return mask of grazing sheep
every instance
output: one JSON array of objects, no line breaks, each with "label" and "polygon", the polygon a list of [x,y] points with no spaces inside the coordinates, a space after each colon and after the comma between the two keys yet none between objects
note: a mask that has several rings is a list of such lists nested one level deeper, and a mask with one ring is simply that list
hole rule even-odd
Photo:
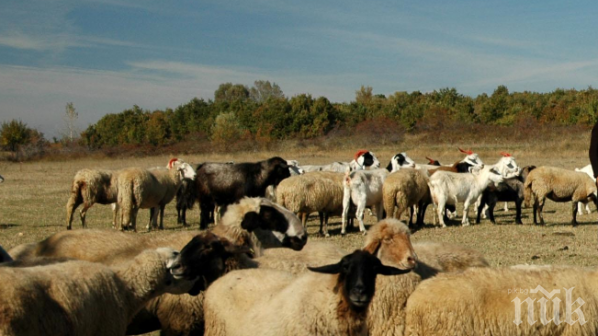
[{"label": "grazing sheep", "polygon": [[266,188],[270,185],[277,186],[281,181],[290,176],[289,167],[286,161],[279,157],[274,157],[267,160],[254,163],[222,164],[205,163],[198,166],[196,182],[200,207],[200,229],[206,229],[209,221],[208,214],[213,208],[214,204],[221,207],[222,212],[226,211],[226,206],[236,202],[245,196],[252,197],[265,197]]},{"label": "grazing sheep", "polygon": [[354,335],[364,335],[368,333],[366,322],[368,306],[374,295],[377,275],[393,275],[404,274],[410,272],[383,265],[379,259],[364,251],[357,250],[341,259],[339,263],[318,267],[310,267],[311,272],[295,278],[276,270],[256,269],[231,272],[210,286],[205,296],[206,335]]},{"label": "grazing sheep", "polygon": [[[82,227],[86,228],[85,219],[87,210],[96,203],[105,205],[115,203],[118,195],[117,182],[118,171],[112,171],[88,169],[81,169],[74,176],[69,199],[66,206],[66,210],[67,214],[66,218],[67,230],[72,228],[73,213],[79,205],[84,204],[80,212]],[[113,210],[113,227],[116,227],[116,221],[117,211]]]},{"label": "grazing sheep", "polygon": [[0,263],[7,262],[9,262],[13,260],[11,256],[0,246]]},{"label": "grazing sheep", "polygon": [[406,308],[407,329],[405,335],[413,336],[418,335],[508,335],[561,336],[596,335],[598,328],[597,272],[572,268],[524,269],[500,268],[472,268],[459,273],[444,273],[422,282],[410,296]]},{"label": "grazing sheep", "polygon": [[412,226],[413,207],[417,205],[418,211],[416,218],[416,223],[419,227],[424,224],[423,222],[426,207],[431,201],[430,190],[428,186],[429,180],[429,174],[427,170],[423,169],[403,169],[388,175],[383,186],[383,199],[384,209],[387,216],[399,219],[406,209],[412,209],[408,226]]},{"label": "grazing sheep", "polygon": [[586,203],[592,201],[598,207],[596,182],[585,173],[573,171],[561,168],[543,166],[536,168],[530,172],[524,184],[524,191],[525,203],[529,208],[532,197],[534,198],[533,209],[534,224],[537,224],[537,217],[539,217],[541,225],[545,225],[542,214],[544,203],[546,198],[556,202],[573,202],[572,211],[572,225],[577,225],[577,206],[578,202]]},{"label": "grazing sheep", "polygon": [[340,173],[323,171],[321,172],[311,172],[298,176],[294,176],[282,181],[277,188],[277,203],[290,210],[298,214],[302,219],[303,227],[306,228],[307,218],[311,212],[318,212],[320,217],[320,233],[329,236],[328,231],[328,218],[332,215],[341,215],[343,210],[343,188],[342,183],[344,175]]},{"label": "grazing sheep", "polygon": [[[593,169],[591,164],[589,164],[581,168],[575,168],[575,171],[587,173],[590,178],[595,179],[594,176]],[[582,203],[578,203],[578,215],[583,215],[583,210]],[[585,208],[588,215],[589,214],[591,213],[591,208],[590,210],[589,204],[585,204]]]},{"label": "grazing sheep", "polygon": [[181,294],[188,293],[195,295],[223,273],[223,261],[214,259],[219,255],[215,251],[219,241],[215,236],[204,238],[196,237],[179,253],[168,247],[145,251],[126,263],[112,267],[85,261],[67,261],[59,263],[48,263],[44,260],[41,266],[31,267],[0,267],[0,278],[4,284],[0,289],[0,334],[5,335],[124,335],[128,324],[136,312],[151,299],[163,293]]},{"label": "grazing sheep", "polygon": [[516,206],[516,224],[522,224],[521,217],[521,209],[524,198],[524,183],[526,178],[530,171],[536,168],[535,166],[527,166],[521,169],[521,173],[517,177],[504,180],[504,181],[495,185],[493,183],[486,188],[482,194],[481,200],[477,208],[477,214],[476,223],[480,223],[480,216],[484,213],[483,209],[486,205],[488,209],[488,217],[494,225],[495,224],[494,209],[497,201],[514,201]]},{"label": "grazing sheep", "polygon": [[130,225],[135,232],[136,230],[136,219],[138,210],[145,208],[155,208],[152,212],[150,223],[147,227],[148,232],[152,226],[157,226],[157,217],[159,212],[162,214],[160,220],[160,229],[163,229],[163,211],[166,205],[174,198],[183,178],[195,179],[195,172],[189,164],[175,158],[170,160],[165,170],[156,169],[150,170],[135,168],[130,168],[121,170],[117,178],[118,188],[118,207],[121,208],[122,215],[121,230],[123,230]]},{"label": "grazing sheep", "polygon": [[461,174],[443,171],[438,171],[430,177],[429,187],[432,199],[437,209],[438,219],[443,228],[447,226],[444,221],[445,205],[449,204],[456,205],[458,201],[464,203],[462,223],[465,226],[470,224],[467,216],[470,204],[474,203],[491,182],[499,183],[504,180],[502,175],[497,172],[494,168],[483,168],[470,173]]}]

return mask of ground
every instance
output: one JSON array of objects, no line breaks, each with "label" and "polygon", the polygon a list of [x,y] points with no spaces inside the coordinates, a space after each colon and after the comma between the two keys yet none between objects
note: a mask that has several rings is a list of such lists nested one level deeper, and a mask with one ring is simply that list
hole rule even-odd
[{"label": "ground", "polygon": [[[569,224],[571,219],[571,204],[548,201],[544,209],[546,226],[536,226],[532,224],[531,208],[523,208],[523,225],[515,225],[514,220],[514,204],[510,203],[509,213],[502,212],[502,202],[495,208],[496,226],[485,220],[480,224],[463,227],[457,221],[453,221],[453,225],[443,229],[432,227],[432,206],[428,210],[425,228],[414,233],[412,237],[413,241],[451,242],[479,250],[484,254],[492,266],[503,266],[519,264],[556,264],[592,267],[598,265],[598,212],[578,216],[579,226],[573,227]],[[74,174],[80,168],[116,169],[132,166],[144,167],[167,166],[170,156],[115,159],[84,159],[62,162],[0,163],[0,174],[6,179],[0,186],[0,244],[7,250],[19,244],[37,241],[66,228],[66,213],[65,208]],[[418,163],[426,163],[425,155],[438,160],[445,165],[461,159],[464,155],[458,152],[457,147],[473,148],[486,164],[494,164],[500,157],[499,151],[507,151],[514,155],[519,165],[548,165],[572,169],[588,165],[589,133],[569,139],[557,138],[554,143],[501,145],[497,144],[466,144],[420,145],[414,140],[393,147],[371,148],[385,167],[390,157],[399,152],[405,152]],[[196,155],[175,155],[180,158],[195,164],[205,161],[233,161],[237,162],[254,161],[277,155],[285,158],[298,160],[302,164],[321,164],[339,160],[349,161],[356,150],[344,149],[328,152],[294,148],[283,153],[266,151],[255,153]],[[363,245],[363,236],[354,230],[344,237],[340,236],[340,218],[334,216],[329,227],[331,238],[317,236],[319,223],[313,215],[307,227],[311,240],[325,240],[351,251]],[[109,206],[95,205],[87,213],[88,228],[111,230],[112,211]],[[172,203],[167,206],[164,220],[166,231],[182,230],[176,223],[176,206]],[[195,230],[198,226],[199,216],[197,206],[188,215],[188,221]],[[149,210],[141,210],[137,226],[143,230],[148,220]],[[75,230],[81,229],[77,211],[72,225]],[[374,225],[376,219],[366,214],[366,225]],[[474,222],[473,208],[469,210],[470,221]]]}]

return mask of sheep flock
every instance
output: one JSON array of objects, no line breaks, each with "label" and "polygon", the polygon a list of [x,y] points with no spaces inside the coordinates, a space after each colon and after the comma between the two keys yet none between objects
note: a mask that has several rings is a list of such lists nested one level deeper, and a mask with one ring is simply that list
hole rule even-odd
[{"label": "sheep flock", "polygon": [[[300,164],[295,158],[278,156],[255,162],[189,162],[177,157],[150,167],[132,166],[114,170],[97,167],[78,167],[70,183],[64,186],[66,212],[57,232],[7,248],[0,247],[0,335],[136,335],[157,332],[161,335],[411,335],[598,335],[598,270],[567,265],[490,265],[473,240],[469,246],[416,239],[421,232],[448,233],[447,226],[461,226],[464,234],[480,225],[512,225],[513,230],[522,229],[522,208],[528,208],[534,225],[545,227],[553,215],[542,213],[546,202],[571,202],[571,227],[579,225],[578,217],[591,213],[590,202],[598,208],[598,191],[591,166],[573,170],[555,166],[519,166],[514,156],[503,151],[485,161],[471,149],[457,149],[458,160],[442,163],[430,158],[417,164],[404,150],[381,160],[372,151],[360,149],[350,158],[325,164]],[[105,228],[87,228],[86,218],[93,205],[111,205],[111,215]],[[498,202],[513,202],[515,210],[495,218],[494,210]],[[318,214],[320,228],[308,239],[308,217]],[[335,234],[340,241],[358,239],[358,249],[331,241]],[[149,221],[137,226],[140,210],[149,213]],[[199,221],[185,215],[197,207]],[[72,224],[78,207],[80,217]],[[12,176],[8,183],[18,183]]]}]

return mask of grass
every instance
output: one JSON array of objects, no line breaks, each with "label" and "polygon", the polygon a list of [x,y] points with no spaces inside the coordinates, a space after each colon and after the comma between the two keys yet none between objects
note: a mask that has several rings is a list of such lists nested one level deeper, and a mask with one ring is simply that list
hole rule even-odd
[{"label": "grass", "polygon": [[[598,217],[598,213],[586,214],[577,217],[580,225],[575,228],[569,225],[571,218],[571,204],[547,202],[545,213],[546,226],[536,226],[532,224],[531,209],[523,209],[523,225],[514,225],[514,205],[510,203],[511,211],[503,213],[501,202],[495,211],[497,226],[484,219],[481,224],[462,227],[459,223],[443,229],[429,226],[413,234],[412,241],[450,242],[477,249],[484,254],[492,266],[503,266],[519,264],[555,264],[591,267],[598,265],[598,228],[595,224]],[[82,168],[115,169],[132,166],[149,167],[167,165],[170,155],[140,158],[101,159],[87,159],[59,162],[0,163],[0,174],[6,179],[0,186],[0,245],[8,249],[23,243],[38,241],[54,233],[65,230],[65,206],[69,195],[72,178],[77,170]],[[463,156],[456,147],[473,148],[488,165],[498,161],[500,151],[509,151],[515,156],[520,166],[533,164],[537,166],[548,165],[571,169],[588,165],[589,134],[573,134],[538,143],[518,143],[501,145],[490,140],[476,143],[421,145],[418,138],[407,138],[400,148],[381,147],[372,149],[385,166],[388,159],[397,152],[405,151],[417,162],[427,162],[424,157],[429,156],[445,164],[460,160]],[[344,149],[325,151],[308,148],[293,148],[283,153],[261,152],[230,154],[191,155],[179,156],[184,160],[195,163],[206,161],[256,161],[276,155],[280,155],[288,159],[296,159],[303,164],[322,164],[338,160],[349,161],[356,149]],[[308,231],[312,240],[325,240],[349,250],[360,248],[364,238],[355,231],[344,237],[340,237],[340,218],[332,218],[329,228],[332,236],[328,238],[319,237],[316,217],[312,216],[308,226]],[[112,214],[109,206],[96,205],[87,212],[88,228],[111,230]],[[182,229],[176,223],[176,211],[172,202],[166,209],[164,221],[167,232]],[[194,229],[198,227],[199,217],[197,206],[187,216]],[[148,220],[149,210],[140,211],[138,223],[144,227]],[[366,215],[366,225],[373,225],[376,219]],[[76,215],[73,225],[74,229],[80,229],[80,221]],[[431,223],[432,210],[428,210],[426,222]],[[473,212],[470,208],[470,221],[473,221]]]}]

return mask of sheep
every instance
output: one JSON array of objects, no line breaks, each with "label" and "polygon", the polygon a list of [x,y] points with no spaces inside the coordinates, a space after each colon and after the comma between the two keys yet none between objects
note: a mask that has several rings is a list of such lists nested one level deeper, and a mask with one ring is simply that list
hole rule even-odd
[{"label": "sheep", "polygon": [[[158,246],[165,246],[179,248],[202,231],[185,231],[155,236],[145,235],[141,236],[129,235],[119,232],[107,232],[96,230],[59,232],[39,243],[19,246],[10,251],[17,260],[25,260],[37,257],[69,257],[112,265],[121,263],[133,257],[141,250]],[[283,247],[299,250],[306,244],[307,237],[298,218],[288,210],[263,198],[242,198],[240,202],[230,205],[219,224],[214,227],[211,232],[225,239],[234,246],[245,247],[251,256],[256,257],[263,255],[265,249]],[[139,313],[129,327],[129,333],[139,334],[153,331],[161,327],[166,335],[189,334],[203,330],[203,295],[193,298],[185,296],[173,296],[165,294],[149,302]],[[256,267],[256,263],[243,254],[238,255],[228,260],[226,270]]]},{"label": "sheep", "polygon": [[[118,194],[117,181],[118,171],[114,171],[87,169],[81,169],[74,176],[71,189],[71,193],[66,205],[66,218],[67,230],[71,230],[72,226],[73,213],[79,205],[84,204],[80,212],[82,227],[86,228],[85,219],[87,210],[96,203],[103,204],[111,204],[116,202]],[[113,208],[113,227],[116,227],[116,220],[117,212]]]},{"label": "sheep", "polygon": [[223,260],[219,259],[222,251],[218,249],[219,239],[212,234],[211,237],[197,237],[184,247],[180,254],[171,248],[161,248],[145,251],[126,263],[113,267],[85,261],[75,260],[56,263],[43,262],[39,267],[0,267],[0,278],[4,284],[0,289],[0,335],[125,335],[127,325],[138,310],[151,299],[164,293],[196,295],[223,273]]},{"label": "sheep", "polygon": [[198,166],[196,182],[200,207],[200,228],[203,229],[207,228],[208,222],[208,214],[212,209],[214,204],[221,207],[222,212],[226,211],[226,206],[240,200],[243,196],[254,197],[264,197],[266,189],[269,185],[277,186],[281,181],[290,176],[289,167],[286,161],[279,157],[274,157],[267,160],[253,163],[226,164],[228,165],[204,163]]},{"label": "sheep", "polygon": [[346,225],[350,204],[354,203],[357,207],[355,216],[359,223],[359,229],[364,235],[366,231],[363,221],[364,211],[367,206],[375,207],[377,220],[381,220],[383,215],[383,207],[382,188],[384,181],[389,173],[388,169],[374,169],[376,170],[346,172],[343,185],[343,209],[341,235],[346,235]]},{"label": "sheep", "polygon": [[540,224],[544,225],[542,213],[544,203],[546,198],[556,202],[573,202],[572,211],[572,226],[577,225],[577,202],[587,203],[591,200],[598,207],[596,182],[585,173],[573,171],[561,168],[543,166],[537,168],[530,172],[524,184],[524,193],[525,203],[529,208],[532,197],[534,198],[533,209],[534,224],[538,224],[537,217],[539,217]]},{"label": "sheep", "polygon": [[374,295],[377,275],[395,275],[404,274],[410,271],[383,265],[378,258],[365,251],[358,250],[344,257],[336,264],[308,268],[313,272],[294,278],[275,270],[257,269],[231,272],[212,284],[206,292],[204,309],[206,317],[206,335],[364,335],[368,333],[366,322],[368,306]]},{"label": "sheep", "polygon": [[484,163],[482,161],[479,157],[477,153],[475,153],[471,150],[464,150],[459,147],[459,151],[467,155],[463,160],[456,162],[450,166],[442,166],[429,170],[431,176],[437,171],[445,171],[457,173],[464,173],[471,172],[472,169],[480,169],[484,167]]},{"label": "sheep", "polygon": [[596,282],[598,280],[596,271],[589,271],[572,268],[524,269],[500,268],[472,268],[460,273],[452,273],[440,274],[433,278],[422,282],[410,296],[406,308],[407,329],[405,335],[481,335],[529,335],[540,336],[595,335],[598,330],[598,306]]},{"label": "sheep", "polygon": [[281,182],[277,188],[277,203],[298,214],[302,219],[303,227],[306,228],[307,218],[311,212],[318,212],[320,217],[320,233],[329,236],[328,231],[328,218],[332,215],[338,215],[342,214],[343,206],[343,185],[342,187],[343,174],[332,172],[321,171],[323,172],[309,172],[303,175],[291,177]]},{"label": "sheep", "polygon": [[474,173],[468,173],[462,174],[443,171],[438,171],[430,177],[429,186],[432,199],[437,209],[438,219],[442,227],[446,227],[444,220],[445,207],[447,203],[455,205],[459,202],[464,202],[464,206],[462,224],[465,226],[469,225],[468,215],[469,205],[476,201],[483,191],[488,186],[490,182],[500,183],[504,180],[502,175],[493,168],[485,168],[474,170]]},{"label": "sheep", "polygon": [[195,181],[189,178],[185,178],[181,181],[181,185],[177,191],[176,196],[177,223],[177,224],[181,224],[185,227],[189,226],[186,221],[186,211],[192,209],[194,204],[197,197],[195,185]]},{"label": "sheep", "polygon": [[521,217],[521,207],[524,200],[524,190],[523,185],[526,178],[530,171],[536,168],[535,166],[527,166],[521,169],[521,173],[517,177],[504,180],[503,182],[496,185],[492,184],[484,190],[479,204],[477,207],[477,214],[476,223],[480,223],[480,216],[484,213],[482,209],[486,206],[488,207],[488,216],[493,224],[495,223],[494,210],[497,201],[514,201],[516,206],[516,224],[522,224]]},{"label": "sheep", "polygon": [[[400,268],[411,268],[415,267],[411,273],[400,277],[386,277],[377,279],[376,295],[371,303],[368,315],[368,325],[370,329],[370,335],[402,335],[405,324],[405,316],[404,307],[410,294],[422,280],[435,276],[438,272],[454,272],[461,271],[469,267],[487,267],[488,263],[479,252],[459,246],[445,243],[420,242],[412,245],[410,241],[410,232],[405,224],[395,219],[387,218],[371,227],[368,231],[363,249],[377,256],[384,264]],[[279,249],[273,249],[266,251],[262,257],[256,259],[260,268],[272,268],[299,274],[307,271],[307,265],[332,262],[343,256],[346,252],[333,245],[319,242],[310,242],[299,252],[283,251]]]},{"label": "sheep", "polygon": [[13,260],[11,256],[0,246],[0,263],[9,262]]},{"label": "sheep", "polygon": [[418,226],[422,225],[426,207],[431,201],[430,190],[428,186],[429,180],[429,174],[427,170],[423,169],[403,169],[388,175],[383,186],[383,202],[385,211],[387,216],[399,219],[403,212],[410,208],[412,209],[409,224],[412,225],[413,207],[417,205],[418,209],[416,223]]},{"label": "sheep", "polygon": [[[590,163],[582,168],[575,168],[575,171],[587,173],[592,179],[595,179],[592,166]],[[578,203],[578,215],[583,215],[582,204],[583,203]],[[585,204],[585,208],[588,215],[589,214],[591,213],[591,208],[590,210],[589,204]]]},{"label": "sheep", "polygon": [[[304,174],[305,172],[299,165],[298,161],[296,160],[287,160],[287,164],[289,165],[289,170],[291,177]],[[265,193],[265,197],[271,200],[272,201],[276,202],[276,189],[274,186],[270,185],[271,186],[268,186]]]},{"label": "sheep", "polygon": [[163,229],[163,211],[165,206],[174,198],[183,178],[186,177],[191,179],[195,179],[195,172],[189,164],[175,158],[170,160],[167,166],[167,170],[161,170],[157,169],[151,170],[136,168],[123,169],[118,175],[117,181],[118,187],[118,205],[121,209],[122,220],[121,225],[121,231],[130,225],[136,233],[136,221],[137,213],[140,208],[155,208],[152,212],[150,223],[147,227],[148,232],[157,222],[158,210],[161,210],[162,215],[160,219],[160,229]]},{"label": "sheep", "polygon": [[426,158],[429,162],[426,164],[415,164],[415,169],[423,169],[428,170],[435,169],[441,166],[440,162],[437,160],[427,157]]}]

